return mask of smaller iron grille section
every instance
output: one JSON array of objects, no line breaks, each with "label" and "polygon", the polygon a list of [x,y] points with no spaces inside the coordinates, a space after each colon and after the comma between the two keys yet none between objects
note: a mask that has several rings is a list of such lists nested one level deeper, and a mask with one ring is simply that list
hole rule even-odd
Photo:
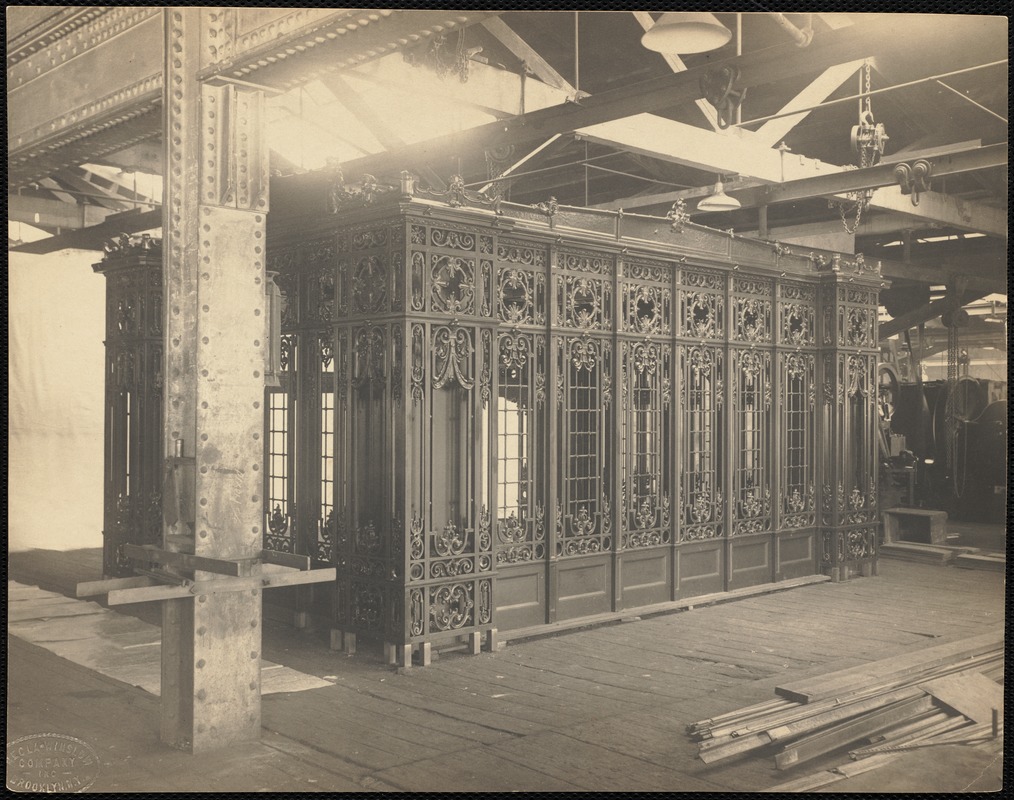
[{"label": "smaller iron grille section", "polygon": [[620,428],[622,461],[621,486],[621,502],[622,514],[621,547],[627,549],[665,544],[671,542],[670,455],[670,379],[671,345],[649,341],[633,342],[621,341],[622,420]]},{"label": "smaller iron grille section", "polygon": [[811,353],[782,353],[782,394],[781,405],[783,442],[781,450],[783,459],[781,488],[782,504],[780,527],[792,530],[815,525],[815,479],[813,462],[815,401],[815,356]]},{"label": "smaller iron grille section", "polygon": [[290,436],[292,428],[292,408],[288,391],[281,389],[269,391],[267,397],[268,432],[267,455],[268,462],[266,471],[268,511],[264,542],[265,549],[294,553],[294,522],[290,499],[292,495],[290,451]]},{"label": "smaller iron grille section", "polygon": [[497,516],[495,538],[497,564],[502,565],[543,559],[546,554],[545,508],[540,495],[545,418],[545,335],[520,333],[501,333],[498,339],[497,454]]},{"label": "smaller iron grille section", "polygon": [[683,509],[680,532],[681,542],[719,538],[724,532],[724,476],[722,472],[725,422],[724,415],[724,389],[723,385],[724,359],[722,349],[707,345],[680,345],[682,383],[681,389],[683,458],[682,493]]},{"label": "smaller iron grille section", "polygon": [[547,256],[545,250],[523,241],[500,238],[497,244],[497,278],[495,294],[496,317],[503,323],[514,325],[530,325],[545,326],[547,305],[546,274]]},{"label": "smaller iron grille section", "polygon": [[739,535],[767,531],[771,526],[771,498],[769,461],[771,454],[771,354],[765,350],[732,350],[733,378],[734,383],[731,407],[735,418],[733,469],[735,493],[733,533]]},{"label": "smaller iron grille section", "polygon": [[580,337],[561,337],[557,339],[558,359],[558,398],[563,405],[559,431],[558,450],[561,462],[559,493],[555,524],[557,532],[556,552],[559,557],[611,551],[611,511],[606,485],[610,471],[610,442],[612,350],[609,342],[584,335]]}]

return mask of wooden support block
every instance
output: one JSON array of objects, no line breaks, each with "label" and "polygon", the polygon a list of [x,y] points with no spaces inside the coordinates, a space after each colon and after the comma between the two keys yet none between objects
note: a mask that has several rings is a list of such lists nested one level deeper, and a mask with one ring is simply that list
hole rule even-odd
[{"label": "wooden support block", "polygon": [[356,652],[356,634],[352,632],[346,632],[343,634],[342,645],[342,649],[345,654],[350,655],[354,655]]},{"label": "wooden support block", "polygon": [[413,645],[409,644],[395,646],[396,658],[396,663],[401,667],[405,669],[410,669],[412,666],[412,659]]},{"label": "wooden support block", "polygon": [[387,665],[397,665],[398,651],[397,646],[385,640],[383,647],[384,649],[384,660]]},{"label": "wooden support block", "polygon": [[330,632],[330,650],[337,651],[341,649],[342,647],[343,632],[341,630],[332,628]]},{"label": "wooden support block", "polygon": [[486,649],[490,652],[496,652],[498,649],[498,643],[497,628],[492,628],[486,632]]},{"label": "wooden support block", "polygon": [[308,611],[295,611],[293,614],[293,624],[296,629],[303,630],[308,628],[310,623],[310,616]]},{"label": "wooden support block", "polygon": [[883,511],[885,531],[885,542],[908,541],[942,545],[946,544],[947,512],[927,509],[894,508]]},{"label": "wooden support block", "polygon": [[432,647],[430,642],[423,642],[420,646],[420,662],[421,666],[428,666],[431,664],[432,656]]},{"label": "wooden support block", "polygon": [[467,633],[468,647],[470,654],[475,655],[479,654],[481,650],[482,636],[481,632],[476,631],[468,634]]}]

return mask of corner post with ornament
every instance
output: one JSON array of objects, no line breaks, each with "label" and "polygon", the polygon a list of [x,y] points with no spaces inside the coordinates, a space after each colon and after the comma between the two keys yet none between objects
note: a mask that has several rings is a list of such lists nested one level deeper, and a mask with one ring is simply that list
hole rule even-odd
[{"label": "corner post with ornament", "polygon": [[814,256],[815,267],[822,273],[820,292],[818,377],[820,458],[819,569],[837,582],[856,575],[876,575],[879,525],[877,502],[877,427],[878,309],[880,289],[887,285],[881,277],[879,264],[867,263],[861,253],[851,258],[837,254]]}]

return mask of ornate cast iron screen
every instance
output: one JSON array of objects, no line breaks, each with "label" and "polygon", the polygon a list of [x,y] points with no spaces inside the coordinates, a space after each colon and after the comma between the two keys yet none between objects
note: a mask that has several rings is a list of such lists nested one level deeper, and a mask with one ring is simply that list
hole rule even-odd
[{"label": "ornate cast iron screen", "polygon": [[[359,192],[339,191],[310,176],[293,193],[276,192],[269,232],[269,266],[284,297],[280,384],[265,397],[265,534],[272,549],[291,549],[338,568],[333,600],[319,606],[342,634],[370,633],[399,648],[548,622],[825,571],[837,577],[874,569],[876,553],[874,375],[879,274],[859,257],[795,252],[680,221],[556,206],[484,208],[459,187],[437,198],[367,185]],[[115,543],[144,536],[142,508],[152,508],[157,467],[144,461],[149,434],[135,438],[136,426],[150,417],[160,331],[133,319],[119,269],[153,269],[154,260],[133,247],[108,255],[101,268],[110,276],[108,348],[107,569],[114,570]],[[120,507],[130,507],[130,522],[119,522]],[[145,389],[124,401],[125,386]]]}]

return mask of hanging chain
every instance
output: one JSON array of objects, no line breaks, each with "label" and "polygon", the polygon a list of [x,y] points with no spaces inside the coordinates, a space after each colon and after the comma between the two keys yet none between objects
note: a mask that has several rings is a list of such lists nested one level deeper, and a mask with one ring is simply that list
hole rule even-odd
[{"label": "hanging chain", "polygon": [[[867,117],[872,118],[871,97],[870,98],[871,84],[871,65],[868,59],[864,63],[864,91],[865,95],[864,102],[864,109]],[[865,162],[865,156],[861,159]]]},{"label": "hanging chain", "polygon": [[[828,200],[829,207],[837,206],[844,229],[850,235],[855,234],[860,224],[863,212],[868,205],[871,194],[862,189],[847,194],[854,208],[854,217],[851,224],[847,218],[847,202],[838,200]],[[863,92],[864,96],[860,110],[859,119],[859,129],[861,129],[865,118],[872,121],[872,109],[870,93],[871,89],[871,63],[867,59],[864,63],[863,82]],[[858,149],[859,163],[858,167],[847,165],[845,169],[865,168],[872,165],[869,148],[860,143]]]}]

